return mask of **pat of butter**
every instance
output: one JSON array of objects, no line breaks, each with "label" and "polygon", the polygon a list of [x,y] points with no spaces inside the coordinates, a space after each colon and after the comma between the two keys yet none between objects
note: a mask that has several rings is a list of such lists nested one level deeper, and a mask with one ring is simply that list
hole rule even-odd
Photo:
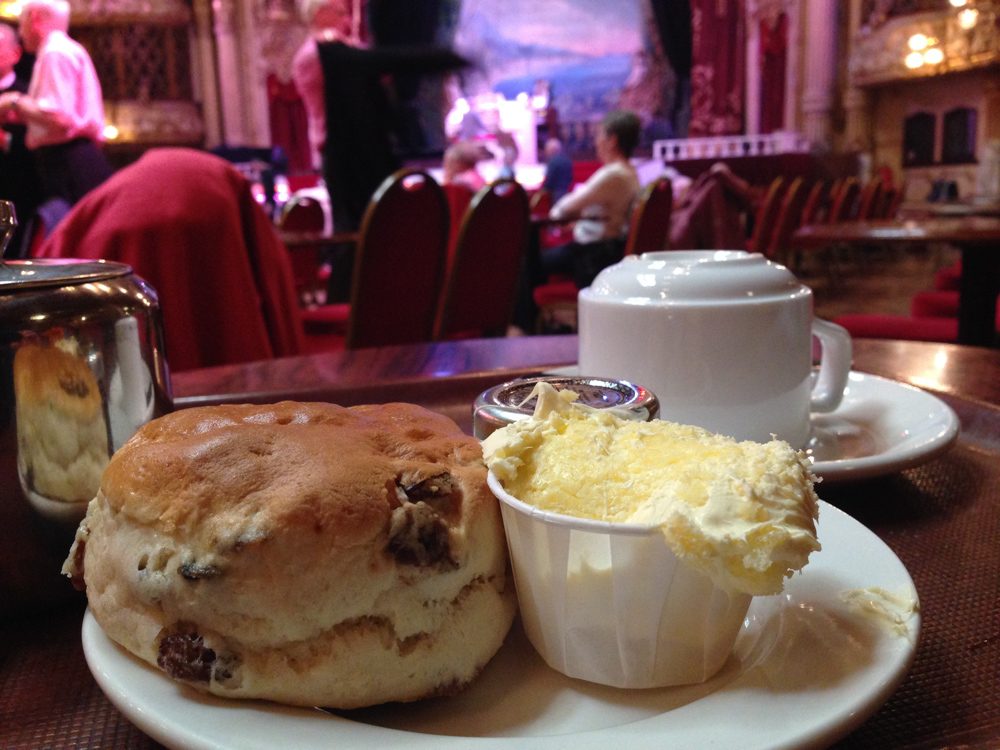
[{"label": "pat of butter", "polygon": [[721,588],[753,594],[780,593],[785,578],[806,564],[809,554],[820,549],[815,530],[818,506],[807,458],[780,440],[767,443],[740,442],[696,428],[663,421],[635,422],[608,412],[572,404],[572,397],[540,382],[536,388],[537,403],[534,416],[499,429],[482,443],[487,464],[511,495],[542,510],[589,519],[657,525],[676,556],[709,575]]},{"label": "pat of butter", "polygon": [[913,621],[920,608],[916,592],[911,586],[903,586],[896,593],[879,587],[840,591],[839,598],[852,613],[869,619],[895,635],[907,638],[910,642],[914,641]]}]

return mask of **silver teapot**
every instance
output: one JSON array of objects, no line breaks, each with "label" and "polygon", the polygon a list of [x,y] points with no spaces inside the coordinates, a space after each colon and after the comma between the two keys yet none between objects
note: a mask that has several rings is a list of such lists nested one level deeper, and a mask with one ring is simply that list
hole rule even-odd
[{"label": "silver teapot", "polygon": [[[0,623],[64,604],[79,596],[60,571],[77,526],[100,485],[101,475],[111,456],[142,424],[171,410],[172,403],[159,304],[155,291],[120,262],[53,260],[0,261]],[[0,200],[0,251],[17,225],[12,204]]]}]

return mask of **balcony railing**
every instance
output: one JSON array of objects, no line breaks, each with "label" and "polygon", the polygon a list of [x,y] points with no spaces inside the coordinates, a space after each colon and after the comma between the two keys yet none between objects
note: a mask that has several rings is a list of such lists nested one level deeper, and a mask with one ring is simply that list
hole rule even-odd
[{"label": "balcony railing", "polygon": [[790,153],[807,153],[810,149],[811,145],[808,139],[801,134],[793,132],[778,132],[765,135],[747,135],[661,140],[653,143],[653,156],[666,162],[700,159],[718,159]]}]

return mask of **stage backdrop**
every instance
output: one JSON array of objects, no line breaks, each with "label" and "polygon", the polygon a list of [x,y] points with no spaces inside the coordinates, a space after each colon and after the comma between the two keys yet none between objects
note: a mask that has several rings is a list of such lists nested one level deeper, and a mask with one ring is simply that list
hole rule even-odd
[{"label": "stage backdrop", "polygon": [[578,151],[592,148],[593,128],[606,112],[619,108],[635,109],[643,120],[645,144],[657,138],[673,136],[672,116],[677,79],[663,52],[649,0],[545,0],[462,0],[454,41],[457,51],[476,62],[475,68],[462,74],[462,90],[466,96],[498,91],[511,100],[522,92],[532,94],[540,84],[548,84],[558,121],[556,129],[569,149]]}]

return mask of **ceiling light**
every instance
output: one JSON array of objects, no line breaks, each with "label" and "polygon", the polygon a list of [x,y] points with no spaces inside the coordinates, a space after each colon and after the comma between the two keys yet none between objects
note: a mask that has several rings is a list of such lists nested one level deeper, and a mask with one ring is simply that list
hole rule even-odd
[{"label": "ceiling light", "polygon": [[944,58],[943,52],[938,48],[933,48],[928,50],[922,55],[925,62],[932,65],[941,63]]},{"label": "ceiling light", "polygon": [[968,0],[950,0],[951,5],[954,7],[963,7],[967,4]]},{"label": "ceiling light", "polygon": [[924,64],[924,59],[922,54],[918,52],[913,52],[906,56],[905,61],[906,66],[912,69],[920,67]]},{"label": "ceiling light", "polygon": [[917,51],[925,49],[928,45],[929,41],[925,35],[921,34],[916,34],[911,36],[908,43],[911,50]]},{"label": "ceiling light", "polygon": [[102,132],[107,140],[113,140],[117,138],[119,134],[119,130],[112,124],[107,124]]},{"label": "ceiling light", "polygon": [[975,26],[978,19],[978,11],[972,8],[968,8],[958,13],[958,22],[960,27],[967,30]]}]

